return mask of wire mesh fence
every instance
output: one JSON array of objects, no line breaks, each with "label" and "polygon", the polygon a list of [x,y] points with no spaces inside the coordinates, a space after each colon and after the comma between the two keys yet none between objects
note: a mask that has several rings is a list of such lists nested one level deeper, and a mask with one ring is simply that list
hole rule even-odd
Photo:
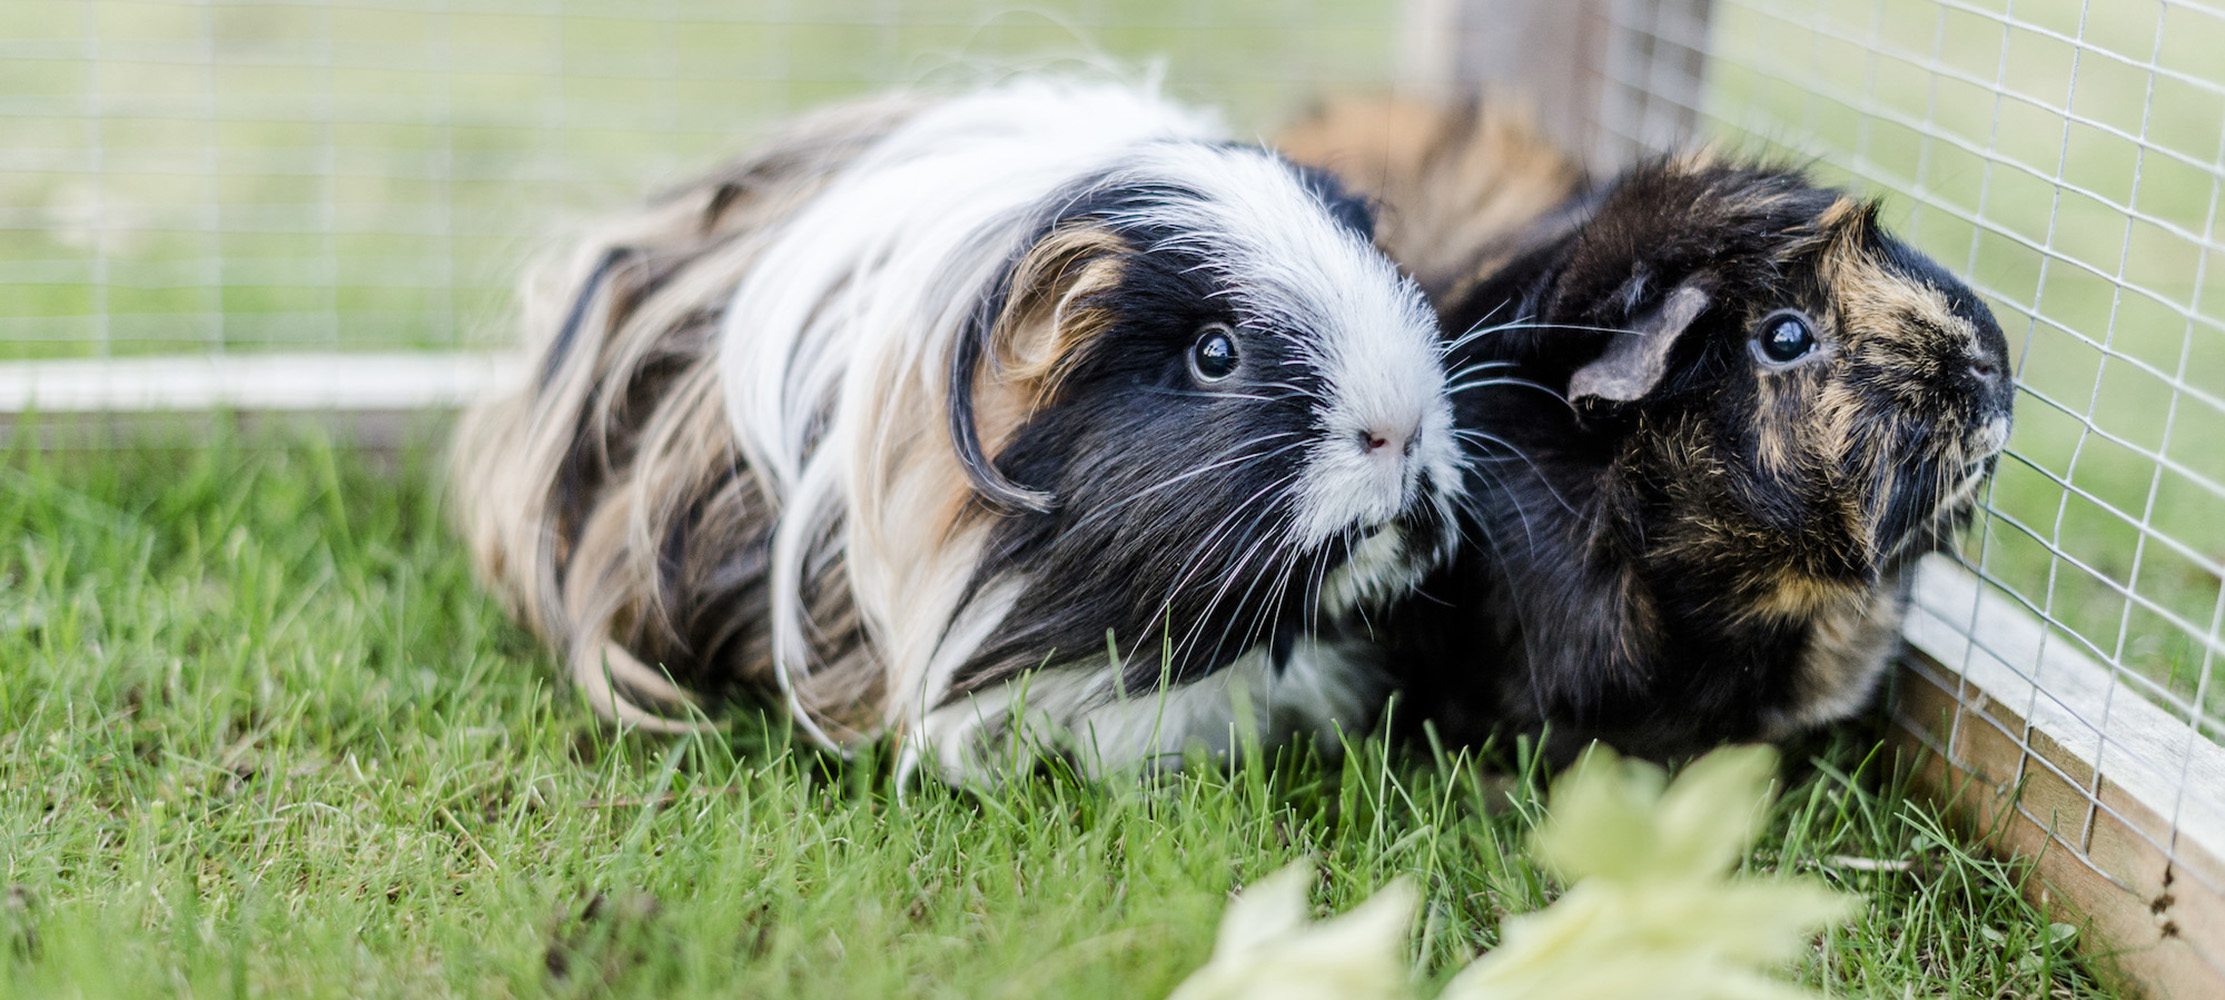
[{"label": "wire mesh fence", "polygon": [[[2224,837],[2225,791],[2202,778],[2225,728],[2225,639],[2225,260],[2220,203],[2225,147],[2225,10],[2173,0],[1735,0],[1714,4],[1703,87],[1689,106],[1707,132],[1736,145],[1812,159],[1818,173],[1888,196],[1888,218],[1987,297],[2011,338],[2019,384],[2017,433],[1959,559],[1984,585],[1962,593],[1966,624],[2002,608],[2038,619],[2032,643],[1989,641],[1975,628],[1964,653],[2015,673],[2022,702],[1993,713],[1965,693],[1956,726],[1999,731],[1950,733],[1939,747],[1953,755],[1991,738],[2015,744],[2021,815],[2049,833],[2047,845],[2154,905],[2155,923],[2169,936],[2173,878],[2198,882],[2217,899],[2225,873],[2185,863],[2190,823],[2212,844]],[[2165,862],[2158,888],[2109,855],[2096,830],[2126,828]],[[1599,130],[1634,145],[1651,138],[1617,122],[1635,98],[1609,96]],[[2153,816],[2127,805],[2112,791],[2128,780],[2163,789]],[[2185,737],[2127,728],[2131,718],[2159,719],[2133,700],[2165,709]],[[1630,17],[1617,5],[1618,26],[1637,35],[1652,29]],[[2054,754],[2051,738],[2082,743],[2080,754]],[[2040,716],[2064,721],[2051,737],[2033,726]],[[2195,956],[2225,976],[2225,953]],[[2093,663],[2098,686],[2068,674]],[[1678,100],[1679,91],[1651,88],[1648,100]]]},{"label": "wire mesh fence", "polygon": [[1815,158],[1818,169],[1894,195],[1904,232],[1973,279],[2018,343],[2019,429],[1967,558],[1974,568],[2023,597],[2091,655],[2123,667],[2122,681],[2217,735],[2220,578],[2225,562],[2225,290],[2209,273],[2225,260],[2217,229],[2225,101],[2225,13],[2167,3],[2017,3],[2015,12],[1927,0],[1725,4],[1719,10],[1707,118]]},{"label": "wire mesh fence", "polygon": [[1253,0],[1198,5],[1177,0],[904,0],[8,0],[0,5],[0,321],[0,359],[273,349],[346,350],[460,345],[497,314],[518,266],[562,213],[611,207],[708,165],[771,117],[882,86],[950,82],[983,72],[1100,56],[1135,64],[1160,58],[1172,93],[1224,107],[1238,127],[1268,127],[1323,87],[1378,85],[1392,73],[1399,0]]}]

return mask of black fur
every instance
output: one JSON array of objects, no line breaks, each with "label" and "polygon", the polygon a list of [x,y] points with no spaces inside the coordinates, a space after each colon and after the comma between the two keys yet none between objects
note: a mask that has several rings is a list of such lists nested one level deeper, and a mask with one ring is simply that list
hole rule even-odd
[{"label": "black fur", "polygon": [[[1662,161],[1637,168],[1543,222],[1529,249],[1458,300],[1438,302],[1448,336],[1483,327],[1452,353],[1456,417],[1471,450],[1459,556],[1398,613],[1395,662],[1415,712],[1456,741],[1550,727],[1557,756],[1599,736],[1631,752],[1672,757],[1719,741],[1764,738],[1804,697],[1795,665],[1817,639],[1815,616],[1756,614],[1758,595],[1792,583],[1903,597],[1912,558],[1943,545],[1970,511],[1940,508],[1938,490],[1965,477],[1959,444],[2010,407],[2005,341],[1988,311],[1964,285],[1874,226],[1874,208],[1847,213],[1845,197],[1788,170],[1735,165],[1687,166]],[[1825,316],[1836,302],[1819,268],[1832,238],[1854,240],[1877,266],[1939,291],[1982,345],[1973,357],[1922,331],[1874,350],[1833,356],[1819,376],[1849,390],[1874,433],[1831,469],[1770,470],[1759,454],[1770,434],[1820,434],[1794,417],[1806,399],[1763,412],[1765,372],[1749,348],[1755,321],[1783,306]],[[1610,341],[1657,318],[1666,298],[1686,283],[1706,290],[1707,307],[1672,345],[1663,377],[1639,399],[1563,401],[1575,372],[1601,358]]]}]

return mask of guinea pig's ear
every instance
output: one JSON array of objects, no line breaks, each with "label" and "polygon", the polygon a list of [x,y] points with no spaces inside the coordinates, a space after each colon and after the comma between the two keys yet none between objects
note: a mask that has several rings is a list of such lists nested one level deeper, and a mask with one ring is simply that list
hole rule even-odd
[{"label": "guinea pig's ear", "polygon": [[1654,389],[1666,373],[1668,357],[1678,338],[1706,310],[1711,298],[1702,283],[1689,280],[1671,291],[1654,311],[1641,317],[1631,330],[1612,334],[1601,357],[1577,370],[1569,383],[1568,397],[1571,403],[1588,398],[1620,403],[1638,400]]},{"label": "guinea pig's ear", "polygon": [[1859,249],[1873,244],[1881,231],[1879,220],[1882,203],[1876,199],[1862,199],[1843,195],[1818,217],[1813,228],[1817,235],[1816,242],[1824,245],[1849,249]]},{"label": "guinea pig's ear", "polygon": [[953,445],[972,486],[985,500],[1008,511],[1048,512],[1056,500],[1050,493],[1015,483],[993,464],[992,457],[1033,414],[1056,399],[1065,380],[1110,328],[1113,316],[1102,295],[1118,285],[1126,242],[1101,226],[1072,224],[1054,230],[1018,256],[994,291],[979,304],[953,349],[947,408]]}]

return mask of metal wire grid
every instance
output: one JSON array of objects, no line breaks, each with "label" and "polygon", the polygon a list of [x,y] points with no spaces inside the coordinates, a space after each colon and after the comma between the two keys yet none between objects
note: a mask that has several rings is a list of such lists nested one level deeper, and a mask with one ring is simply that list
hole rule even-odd
[{"label": "metal wire grid", "polygon": [[[2068,829],[2017,804],[2055,842],[2125,889],[2115,870],[2086,854],[2096,817],[2104,812],[2169,858],[2191,795],[2214,818],[2221,789],[2191,787],[2186,774],[2198,738],[2219,739],[2225,690],[2216,679],[2225,610],[2225,292],[2210,275],[2225,264],[2218,228],[2225,156],[2225,11],[2179,2],[2036,0],[1739,0],[1716,6],[1705,99],[1686,105],[1724,132],[1815,157],[1819,172],[1843,175],[1907,208],[1903,230],[1978,286],[2019,348],[2019,429],[1961,560],[1986,583],[2046,623],[2046,638],[2106,667],[2109,687],[2099,702],[2061,699],[2030,650],[1991,650],[1974,634],[1973,649],[2006,660],[2031,683],[2030,703],[2011,707],[2026,721],[2040,708],[2075,716],[2093,731],[2092,773],[2070,775],[2034,745],[2032,726],[1999,733],[2084,800],[2085,820]],[[2183,760],[2142,762],[2111,729],[2112,714],[2125,696],[2160,704],[2191,729]],[[2162,832],[2118,810],[2101,792],[2112,771],[2154,766],[2177,792]],[[1955,724],[2001,723],[1974,704]],[[2178,873],[2213,884],[2217,876],[2194,868]],[[1611,99],[1601,127],[1615,132]]]},{"label": "metal wire grid", "polygon": [[603,210],[706,166],[766,120],[841,96],[892,85],[949,82],[1000,69],[1108,59],[1139,67],[1162,55],[1171,92],[1225,107],[1239,126],[1267,127],[1325,88],[1379,87],[1391,77],[1399,0],[925,0],[6,0],[0,7],[0,272],[0,359],[250,349],[336,350],[459,346],[498,315],[516,270],[557,215]]},{"label": "metal wire grid", "polygon": [[1645,154],[1674,148],[1690,140],[1700,119],[1708,55],[1711,0],[1606,0],[1597,74],[1600,86],[1599,106],[1588,143],[1594,164],[1619,165]]}]

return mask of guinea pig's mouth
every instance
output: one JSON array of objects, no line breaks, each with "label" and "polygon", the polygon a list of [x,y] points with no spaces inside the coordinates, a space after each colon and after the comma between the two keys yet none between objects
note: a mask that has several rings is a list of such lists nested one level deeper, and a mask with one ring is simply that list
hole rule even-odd
[{"label": "guinea pig's mouth", "polygon": [[1313,605],[1322,615],[1335,616],[1382,607],[1417,588],[1425,575],[1448,556],[1452,542],[1452,522],[1447,511],[1439,510],[1431,497],[1414,503],[1407,512],[1389,521],[1354,527],[1324,547],[1322,572]]},{"label": "guinea pig's mouth", "polygon": [[1422,571],[1408,550],[1405,530],[1395,524],[1382,524],[1356,532],[1357,538],[1342,545],[1341,558],[1332,559],[1332,568],[1323,576],[1316,604],[1321,611],[1335,616],[1358,608],[1377,605],[1418,583]]},{"label": "guinea pig's mouth", "polygon": [[2007,415],[1995,415],[1974,429],[1969,436],[1966,449],[1974,457],[1971,465],[1983,464],[1989,467],[1994,458],[2005,450],[2010,436],[2011,424]]},{"label": "guinea pig's mouth", "polygon": [[1949,545],[1955,533],[1967,524],[1975,509],[1984,484],[1997,465],[2007,433],[2005,420],[1996,419],[1973,433],[1963,449],[1964,461],[1939,470],[1939,481],[1945,484],[1928,514],[1915,520],[1904,535],[1885,544],[1886,562],[1893,562],[1918,553],[1938,550]]},{"label": "guinea pig's mouth", "polygon": [[1950,500],[1943,506],[1950,510],[1962,507],[1972,502],[1979,487],[1996,466],[2000,455],[2005,451],[2011,428],[2009,419],[2004,415],[1996,415],[1970,432],[1963,450],[1968,457],[1963,464],[1959,479],[1949,494]]}]

